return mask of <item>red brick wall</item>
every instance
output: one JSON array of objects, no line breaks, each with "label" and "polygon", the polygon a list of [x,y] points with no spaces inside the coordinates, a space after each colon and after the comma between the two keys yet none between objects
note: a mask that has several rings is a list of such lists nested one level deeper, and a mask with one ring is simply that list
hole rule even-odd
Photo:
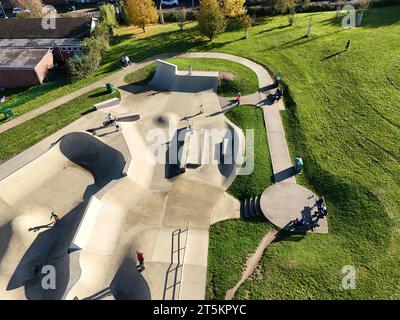
[{"label": "red brick wall", "polygon": [[43,58],[40,62],[35,69],[29,70],[0,70],[0,87],[11,88],[32,86],[33,85],[37,85],[42,83],[46,74],[53,63],[53,54],[49,51]]},{"label": "red brick wall", "polygon": [[35,70],[7,70],[1,71],[0,69],[0,87],[11,88],[21,87],[25,87],[37,84],[40,84]]},{"label": "red brick wall", "polygon": [[53,56],[52,52],[49,51],[36,67],[35,70],[37,74],[39,82],[42,83],[48,71],[54,63]]}]

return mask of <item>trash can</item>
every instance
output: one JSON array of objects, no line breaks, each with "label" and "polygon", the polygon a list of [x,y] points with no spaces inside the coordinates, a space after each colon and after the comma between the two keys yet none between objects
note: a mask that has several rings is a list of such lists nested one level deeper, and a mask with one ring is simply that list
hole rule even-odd
[{"label": "trash can", "polygon": [[108,93],[112,93],[114,92],[114,88],[112,83],[107,83],[106,85],[107,91]]},{"label": "trash can", "polygon": [[275,82],[275,86],[279,86],[281,82],[281,79],[279,74],[277,74],[277,76],[276,74],[274,78]]},{"label": "trash can", "polygon": [[6,109],[2,109],[1,111],[7,119],[14,118],[14,115],[11,108],[4,108]]},{"label": "trash can", "polygon": [[294,163],[295,161],[294,168],[295,174],[299,174],[302,171],[303,167],[303,161],[301,157],[296,157]]}]

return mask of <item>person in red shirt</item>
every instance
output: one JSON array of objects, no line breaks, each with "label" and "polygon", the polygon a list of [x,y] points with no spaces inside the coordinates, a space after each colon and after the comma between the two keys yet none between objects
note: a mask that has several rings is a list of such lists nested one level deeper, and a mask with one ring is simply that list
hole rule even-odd
[{"label": "person in red shirt", "polygon": [[139,251],[136,251],[137,256],[137,260],[139,263],[138,267],[138,271],[141,272],[145,269],[144,266],[144,259],[143,252]]},{"label": "person in red shirt", "polygon": [[241,105],[240,104],[241,94],[242,93],[238,92],[236,98],[237,106]]}]

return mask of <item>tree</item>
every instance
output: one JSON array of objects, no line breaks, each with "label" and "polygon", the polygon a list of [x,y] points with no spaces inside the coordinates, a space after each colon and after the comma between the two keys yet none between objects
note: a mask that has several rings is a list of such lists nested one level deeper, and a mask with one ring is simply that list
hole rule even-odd
[{"label": "tree", "polygon": [[201,33],[206,36],[212,41],[214,37],[221,33],[225,30],[226,25],[226,21],[217,0],[201,0],[200,4],[200,8],[197,17],[198,25]]},{"label": "tree", "polygon": [[159,8],[160,24],[164,24],[165,23],[163,11],[161,1],[159,7]]},{"label": "tree", "polygon": [[274,8],[276,12],[280,13],[284,13],[287,12],[297,4],[298,0],[275,0]]},{"label": "tree", "polygon": [[186,20],[186,11],[184,7],[183,7],[175,14],[178,25],[181,31],[183,31],[185,22]]},{"label": "tree", "polygon": [[125,4],[125,8],[126,20],[128,24],[138,26],[142,28],[144,33],[146,31],[146,26],[152,23],[156,23],[158,19],[157,11],[153,1],[151,0],[126,0]]},{"label": "tree", "polygon": [[44,9],[44,6],[41,0],[12,0],[11,3],[13,7],[18,7],[22,9],[23,10],[29,10],[29,13],[25,13],[23,12],[18,14],[18,17],[26,18],[39,18],[44,17],[46,13]]},{"label": "tree", "polygon": [[245,4],[245,0],[221,0],[221,7],[223,8],[223,12],[226,16],[231,17],[236,17],[245,15],[247,11],[246,10],[244,6]]},{"label": "tree", "polygon": [[369,8],[371,4],[371,0],[359,0],[357,4],[358,4],[358,10],[357,19],[356,23],[358,27],[359,26],[363,23],[362,22],[365,11]]},{"label": "tree", "polygon": [[253,22],[252,18],[248,15],[244,14],[235,18],[238,22],[238,26],[240,30],[244,30],[244,38],[247,39],[248,37],[248,29],[252,26]]},{"label": "tree", "polygon": [[116,11],[114,6],[109,4],[104,5],[100,6],[99,10],[100,12],[100,20],[108,25],[113,27],[117,26],[118,22],[117,21]]}]

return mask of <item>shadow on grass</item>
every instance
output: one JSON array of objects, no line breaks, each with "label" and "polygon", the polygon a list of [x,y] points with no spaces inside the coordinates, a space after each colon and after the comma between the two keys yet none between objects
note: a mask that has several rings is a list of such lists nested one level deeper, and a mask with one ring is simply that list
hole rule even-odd
[{"label": "shadow on grass", "polygon": [[[385,26],[389,26],[397,24],[400,22],[400,6],[393,6],[391,10],[383,10],[379,8],[372,8],[364,12],[362,20],[360,27],[365,28],[376,28]],[[338,16],[334,16],[325,20],[320,23],[328,26],[336,26],[340,27],[342,23],[342,19],[348,14],[344,12]]]}]

